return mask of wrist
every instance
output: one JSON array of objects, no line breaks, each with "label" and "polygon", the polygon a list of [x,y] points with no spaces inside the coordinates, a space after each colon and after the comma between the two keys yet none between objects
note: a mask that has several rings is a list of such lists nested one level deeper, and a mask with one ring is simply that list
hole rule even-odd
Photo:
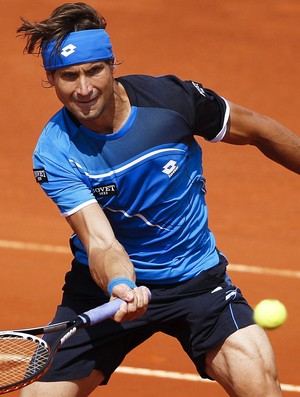
[{"label": "wrist", "polygon": [[112,294],[112,291],[115,286],[120,284],[124,284],[133,289],[137,286],[136,285],[131,279],[124,277],[121,277],[113,279],[108,283],[107,289],[108,293],[111,297]]}]

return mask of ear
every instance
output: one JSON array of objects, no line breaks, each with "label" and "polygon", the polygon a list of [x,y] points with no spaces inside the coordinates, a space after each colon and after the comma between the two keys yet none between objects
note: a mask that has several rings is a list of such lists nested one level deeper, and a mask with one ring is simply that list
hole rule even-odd
[{"label": "ear", "polygon": [[54,85],[54,73],[50,71],[47,71],[46,74],[48,82],[50,85],[51,86],[53,87]]},{"label": "ear", "polygon": [[116,71],[116,63],[114,58],[110,63],[110,68],[113,75]]}]

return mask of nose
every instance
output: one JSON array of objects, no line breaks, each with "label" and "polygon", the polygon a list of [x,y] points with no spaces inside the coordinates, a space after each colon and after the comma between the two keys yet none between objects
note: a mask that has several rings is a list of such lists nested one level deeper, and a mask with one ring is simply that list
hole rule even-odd
[{"label": "nose", "polygon": [[89,95],[92,91],[93,88],[89,81],[89,79],[85,76],[80,76],[78,80],[78,85],[76,91],[79,95],[85,96]]}]

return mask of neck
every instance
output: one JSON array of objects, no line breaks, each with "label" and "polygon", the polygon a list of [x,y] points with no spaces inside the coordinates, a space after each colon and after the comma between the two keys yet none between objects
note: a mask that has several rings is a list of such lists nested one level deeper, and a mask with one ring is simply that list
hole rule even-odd
[{"label": "neck", "polygon": [[117,131],[124,125],[128,118],[130,114],[131,108],[130,102],[127,94],[123,86],[119,83],[115,81],[114,86],[115,109],[113,120],[112,132],[116,132]]}]

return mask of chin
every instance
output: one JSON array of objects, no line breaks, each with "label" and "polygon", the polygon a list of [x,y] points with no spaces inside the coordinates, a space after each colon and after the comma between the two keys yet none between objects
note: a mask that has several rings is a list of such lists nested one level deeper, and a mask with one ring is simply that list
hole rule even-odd
[{"label": "chin", "polygon": [[99,112],[92,111],[92,110],[84,112],[81,110],[82,111],[78,111],[72,112],[75,117],[80,121],[89,120],[94,120],[98,118],[99,116]]}]

